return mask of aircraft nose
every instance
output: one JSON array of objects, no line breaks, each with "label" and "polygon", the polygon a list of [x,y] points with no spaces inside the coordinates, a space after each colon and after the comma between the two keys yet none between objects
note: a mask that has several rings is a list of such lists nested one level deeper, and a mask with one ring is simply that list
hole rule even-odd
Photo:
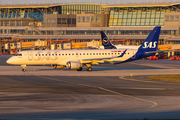
[{"label": "aircraft nose", "polygon": [[9,58],[6,62],[8,64],[12,64],[13,62],[13,58]]}]

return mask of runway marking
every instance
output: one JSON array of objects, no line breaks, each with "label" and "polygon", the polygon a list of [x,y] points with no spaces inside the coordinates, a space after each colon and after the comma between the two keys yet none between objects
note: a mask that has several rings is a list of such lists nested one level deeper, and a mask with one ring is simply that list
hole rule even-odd
[{"label": "runway marking", "polygon": [[134,79],[124,78],[127,76],[122,76],[118,78],[131,81],[141,82],[150,83],[164,84],[173,84],[177,85],[179,83],[166,83],[162,81],[163,82],[150,81],[145,81]]},{"label": "runway marking", "polygon": [[[166,90],[170,88],[143,88],[131,87],[118,87],[116,88],[126,89],[130,89],[143,90]],[[171,89],[173,89],[172,87]]]},{"label": "runway marking", "polygon": [[155,104],[151,106],[148,108],[152,108],[158,105],[157,104],[157,103],[153,101],[148,100],[136,97],[128,95],[127,95],[120,93],[110,90],[100,87],[98,87],[99,89],[110,92],[115,94],[124,96],[128,97],[142,101],[147,102]]},{"label": "runway marking", "polygon": [[[101,89],[101,90],[109,92],[117,95],[121,95],[122,96],[131,98],[142,101],[152,103],[153,105],[147,108],[152,108],[158,105],[157,104],[156,102],[144,99],[132,96],[123,94],[121,93],[117,93],[119,92],[114,91],[101,87],[93,86],[85,84],[76,83],[62,80],[52,78],[44,77],[36,75],[34,76],[38,77],[52,80],[57,81],[68,83],[76,85],[89,87]],[[27,73],[27,74],[31,75],[28,73]]]}]

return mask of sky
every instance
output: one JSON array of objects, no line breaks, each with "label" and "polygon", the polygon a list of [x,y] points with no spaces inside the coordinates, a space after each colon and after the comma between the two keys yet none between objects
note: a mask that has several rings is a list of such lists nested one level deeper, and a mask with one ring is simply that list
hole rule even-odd
[{"label": "sky", "polygon": [[104,3],[105,5],[106,1],[107,1],[108,4],[126,3],[146,3],[150,2],[148,3],[153,2],[180,2],[180,0],[4,0],[0,0],[1,2],[1,4],[37,4],[41,3],[42,4],[47,2],[48,3]]}]

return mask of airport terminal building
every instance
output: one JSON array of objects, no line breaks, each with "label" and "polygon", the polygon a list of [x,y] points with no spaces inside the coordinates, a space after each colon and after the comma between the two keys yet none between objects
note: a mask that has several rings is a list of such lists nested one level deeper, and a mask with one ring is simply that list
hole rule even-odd
[{"label": "airport terminal building", "polygon": [[2,5],[0,6],[1,14],[0,24],[1,40],[2,45],[7,42],[11,42],[15,40],[23,40],[23,42],[28,42],[37,41],[38,39],[47,41],[47,44],[52,44],[58,42],[62,43],[62,41],[65,42],[71,41],[75,42],[100,41],[100,30],[105,31],[109,38],[112,39],[114,44],[138,45],[142,43],[150,32],[156,26],[162,26],[159,44],[180,44],[180,3],[174,2],[165,2],[161,3],[143,3],[105,4],[83,3],[42,4],[34,4]]}]

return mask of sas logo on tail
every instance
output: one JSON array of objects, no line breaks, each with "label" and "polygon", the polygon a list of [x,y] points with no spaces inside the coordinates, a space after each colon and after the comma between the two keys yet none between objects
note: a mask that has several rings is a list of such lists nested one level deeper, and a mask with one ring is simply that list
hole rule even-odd
[{"label": "sas logo on tail", "polygon": [[156,48],[156,46],[157,42],[150,42],[149,45],[147,41],[146,43],[145,41],[143,49],[144,48]]}]

